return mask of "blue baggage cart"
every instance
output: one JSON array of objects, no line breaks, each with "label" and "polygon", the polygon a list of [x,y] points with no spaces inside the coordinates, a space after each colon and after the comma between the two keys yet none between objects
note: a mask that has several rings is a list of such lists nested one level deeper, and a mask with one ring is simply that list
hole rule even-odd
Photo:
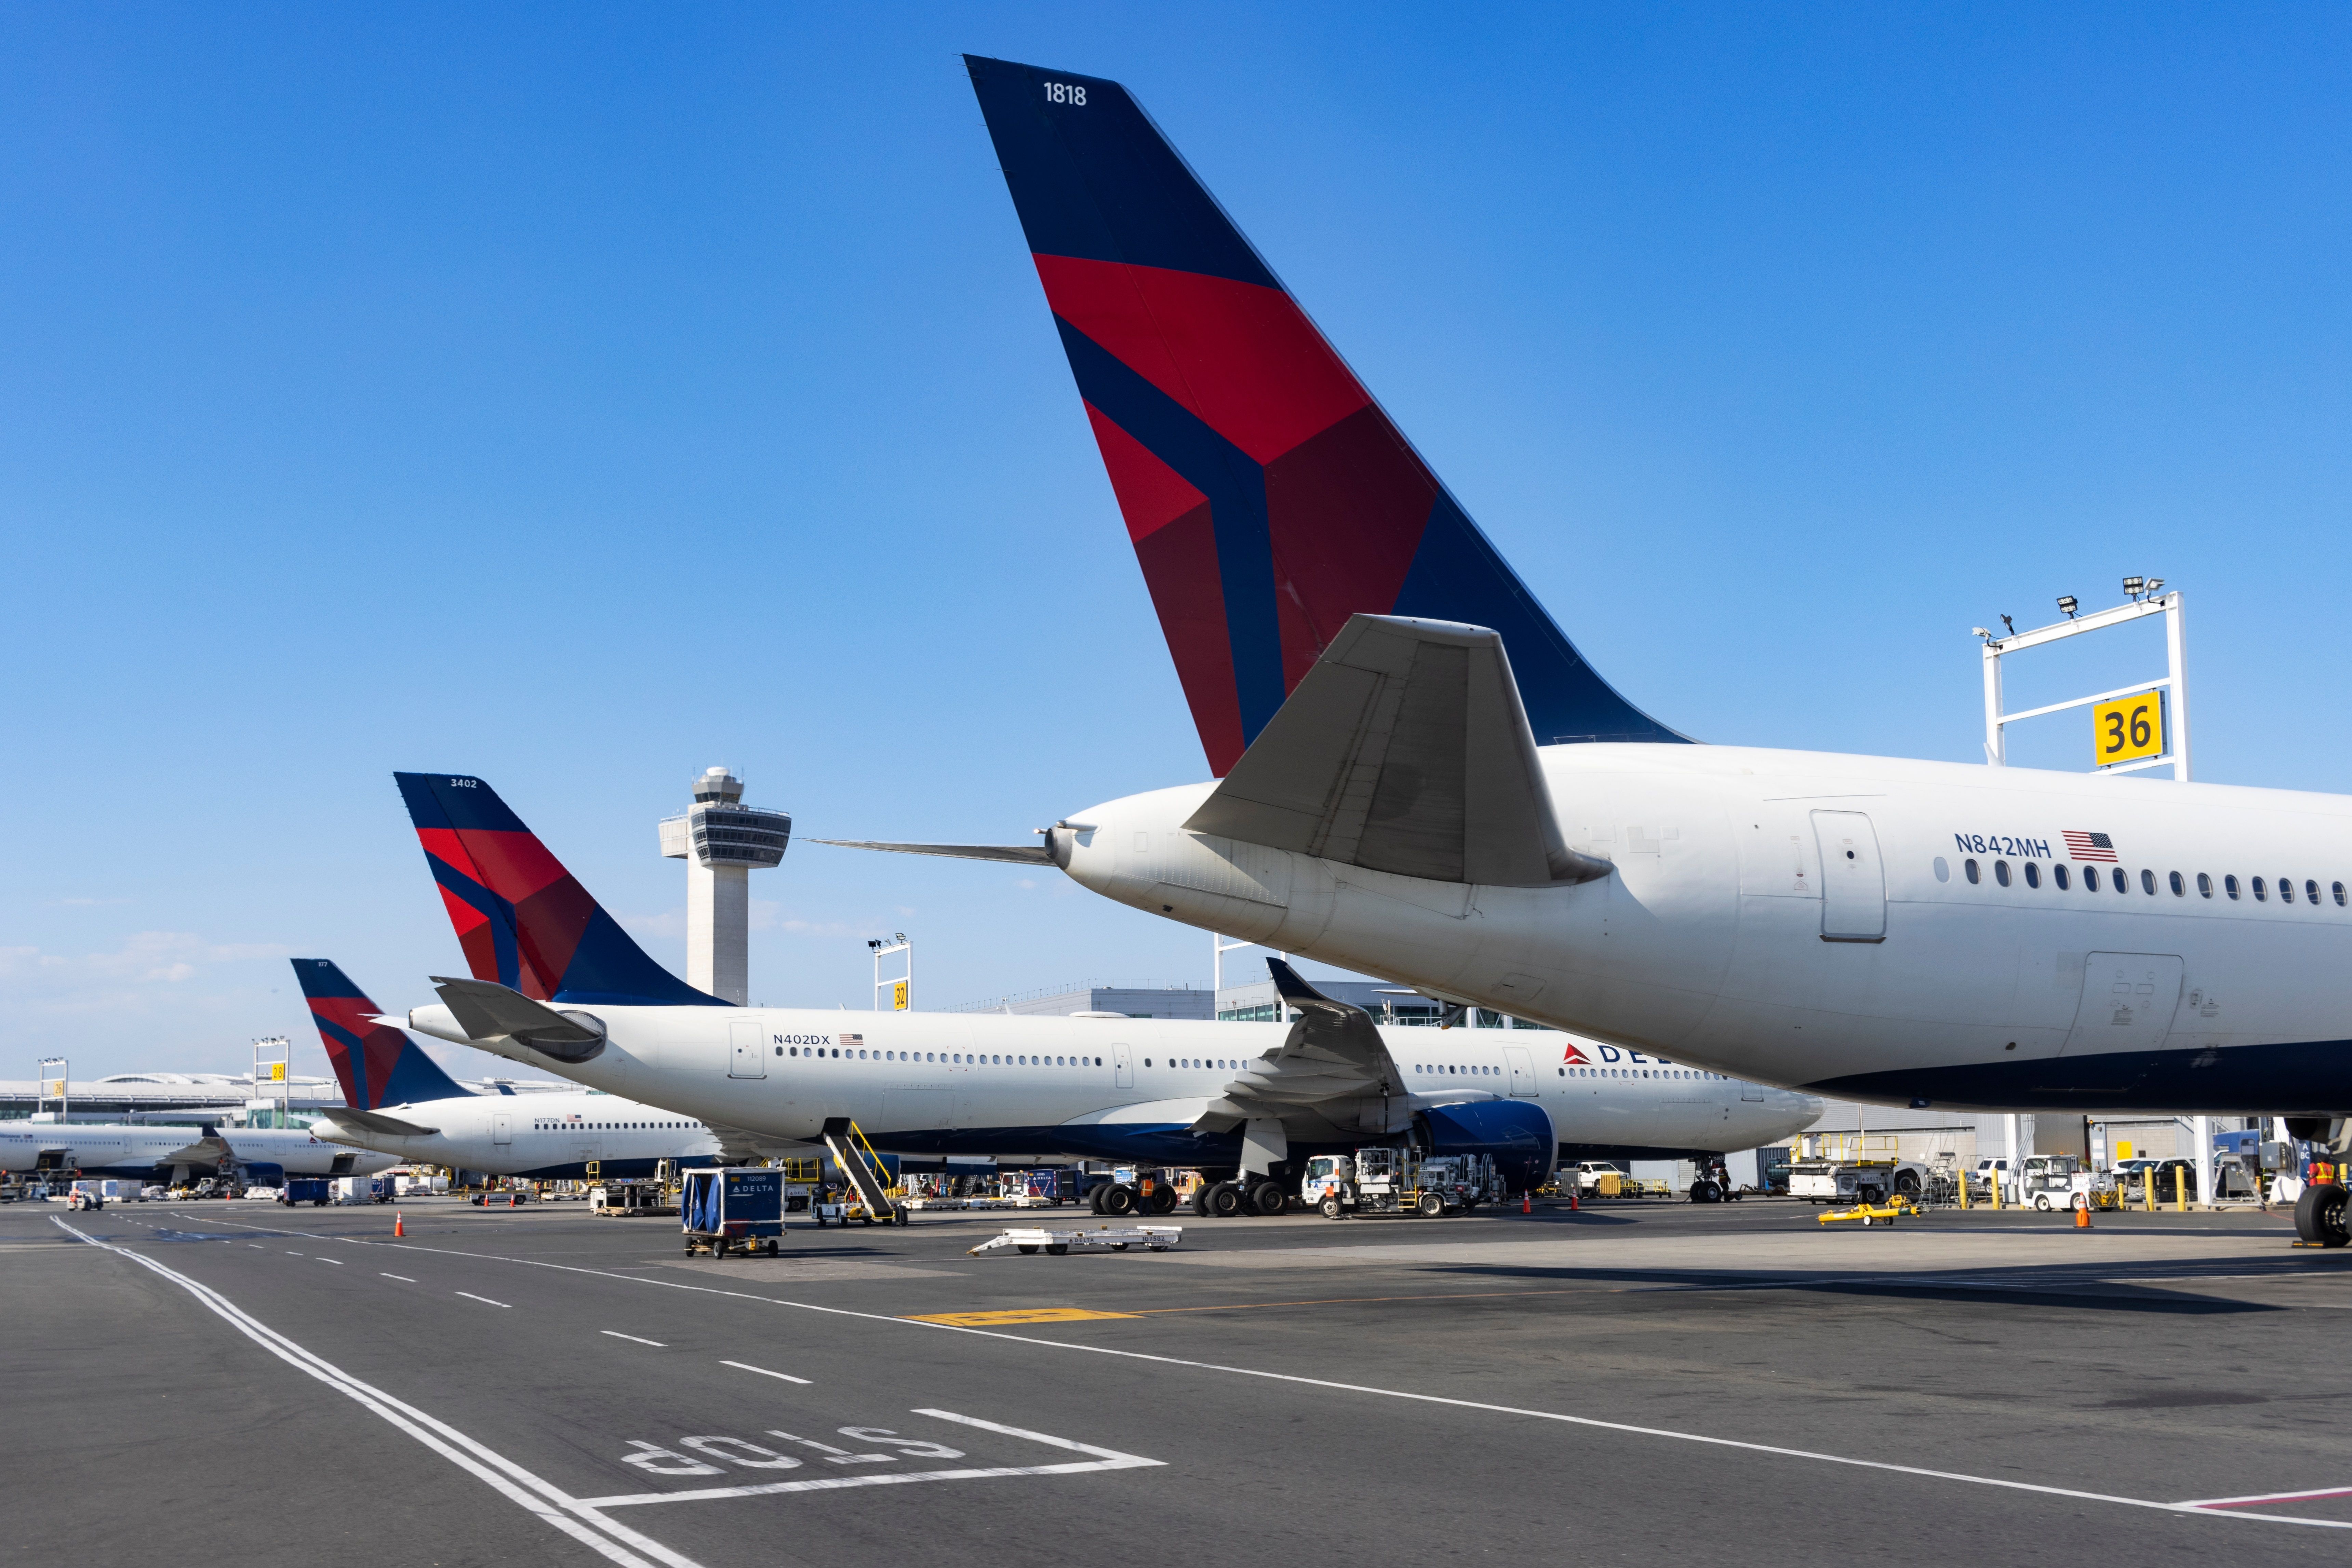
[{"label": "blue baggage cart", "polygon": [[693,1169],[686,1172],[681,1210],[686,1253],[707,1250],[716,1258],[733,1251],[776,1253],[783,1227],[783,1170],[771,1167]]}]

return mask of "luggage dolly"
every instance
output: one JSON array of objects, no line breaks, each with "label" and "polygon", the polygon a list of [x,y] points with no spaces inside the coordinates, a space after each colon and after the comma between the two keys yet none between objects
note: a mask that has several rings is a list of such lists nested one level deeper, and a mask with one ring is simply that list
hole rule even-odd
[{"label": "luggage dolly", "polygon": [[1136,1244],[1154,1252],[1178,1247],[1183,1227],[1170,1226],[1140,1226],[1115,1228],[1105,1226],[1091,1231],[1016,1227],[968,1250],[968,1257],[1010,1247],[1026,1256],[1042,1252],[1057,1257],[1074,1249],[1125,1251]]},{"label": "luggage dolly", "polygon": [[1848,1210],[1824,1213],[1817,1216],[1819,1223],[1823,1224],[1858,1219],[1864,1226],[1878,1224],[1892,1226],[1896,1219],[1906,1213],[1916,1216],[1923,1211],[1916,1204],[1899,1195],[1884,1206],[1874,1205],[1866,1202]]}]

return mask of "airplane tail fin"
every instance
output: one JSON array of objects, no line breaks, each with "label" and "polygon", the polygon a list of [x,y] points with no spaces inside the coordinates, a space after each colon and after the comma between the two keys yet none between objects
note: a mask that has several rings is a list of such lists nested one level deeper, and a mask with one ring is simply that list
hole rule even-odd
[{"label": "airplane tail fin", "polygon": [[1375,402],[1140,106],[1117,82],[967,55],[967,68],[1212,768],[1222,778],[1354,613],[1425,617],[1490,627],[1503,637],[1538,742],[1686,740],[1634,707],[1593,670]]},{"label": "airplane tail fin", "polygon": [[463,775],[398,773],[394,774],[474,978],[508,986],[535,1000],[583,1005],[730,1005],[721,999],[694,989],[656,963],[588,893],[484,781]]},{"label": "airplane tail fin", "polygon": [[349,1106],[362,1110],[464,1096],[469,1092],[456,1081],[404,1031],[373,1021],[382,1012],[331,960],[298,958],[290,961]]}]

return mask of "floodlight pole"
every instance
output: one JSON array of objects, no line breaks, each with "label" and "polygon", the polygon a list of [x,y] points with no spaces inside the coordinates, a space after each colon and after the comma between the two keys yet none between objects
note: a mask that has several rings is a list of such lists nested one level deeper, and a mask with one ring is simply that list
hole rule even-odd
[{"label": "floodlight pole", "polygon": [[[2184,595],[2178,590],[2136,598],[2129,603],[2002,638],[1986,637],[1982,648],[1986,760],[1990,766],[2006,766],[2005,724],[2107,700],[2154,686],[2167,691],[2167,755],[2101,770],[2107,773],[2135,772],[2169,763],[2176,783],[2191,779],[2191,735],[2186,666]],[[2168,676],[2163,679],[2010,714],[2004,710],[2001,662],[2003,656],[2095,630],[2127,624],[2155,614],[2165,616]],[[2214,1196],[2210,1116],[2191,1117],[2192,1157],[2196,1165],[2200,1202],[2210,1204]],[[2012,1180],[2021,1169],[2020,1145],[2025,1139],[2020,1116],[2006,1118]]]},{"label": "floodlight pole", "polygon": [[[882,1010],[880,1000],[884,985],[904,984],[908,994],[907,1010],[911,1010],[911,979],[912,975],[911,942],[902,933],[895,933],[893,938],[869,941],[868,944],[873,955],[874,981],[872,1009],[877,1012]],[[905,973],[886,981],[881,973],[881,961],[885,956],[904,954]]]},{"label": "floodlight pole", "polygon": [[[2120,773],[2170,764],[2175,781],[2187,782],[2190,776],[2190,749],[2185,648],[2185,598],[2177,589],[2005,637],[1985,637],[1982,647],[1986,760],[1990,766],[2006,766],[2005,726],[2009,723],[2105,701],[2154,687],[2167,690],[2167,755],[2105,768],[2102,773]],[[2004,657],[2073,637],[2137,621],[2159,613],[2167,617],[2168,675],[2164,679],[2014,712],[2004,710],[2000,661]]]},{"label": "floodlight pole", "polygon": [[39,1076],[37,1098],[37,1111],[46,1110],[49,1086],[53,1079],[57,1085],[58,1120],[62,1122],[69,1120],[69,1061],[63,1058],[41,1058],[37,1065]]}]

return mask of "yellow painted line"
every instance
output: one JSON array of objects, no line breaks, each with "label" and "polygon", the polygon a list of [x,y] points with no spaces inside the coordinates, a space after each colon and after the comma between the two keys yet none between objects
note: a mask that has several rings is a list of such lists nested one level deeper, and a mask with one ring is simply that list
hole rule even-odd
[{"label": "yellow painted line", "polygon": [[1071,1308],[1037,1308],[1026,1309],[920,1315],[913,1315],[908,1320],[959,1327],[982,1327],[1130,1318],[1139,1314]]}]

